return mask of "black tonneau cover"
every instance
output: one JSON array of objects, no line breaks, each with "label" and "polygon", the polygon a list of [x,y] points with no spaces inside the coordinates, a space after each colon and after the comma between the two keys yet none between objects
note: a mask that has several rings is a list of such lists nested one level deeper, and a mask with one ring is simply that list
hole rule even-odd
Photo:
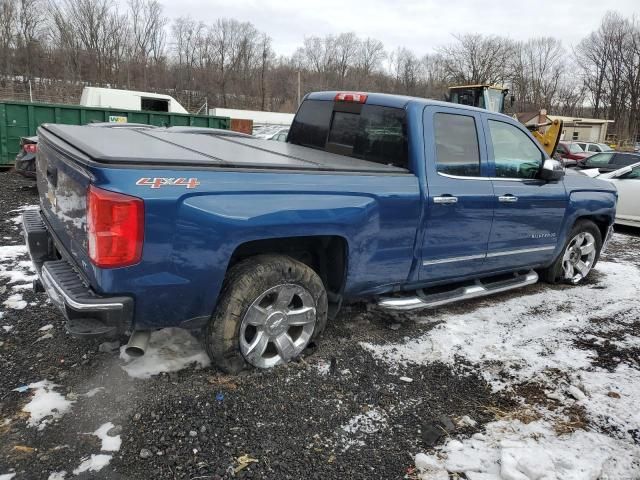
[{"label": "black tonneau cover", "polygon": [[44,124],[40,128],[45,137],[47,132],[70,144],[96,162],[117,165],[127,165],[208,166],[228,168],[275,169],[376,173],[407,173],[408,171],[398,167],[385,165],[286,143],[250,138],[225,137],[166,132],[161,129],[138,130],[118,129],[108,129],[56,124]]}]

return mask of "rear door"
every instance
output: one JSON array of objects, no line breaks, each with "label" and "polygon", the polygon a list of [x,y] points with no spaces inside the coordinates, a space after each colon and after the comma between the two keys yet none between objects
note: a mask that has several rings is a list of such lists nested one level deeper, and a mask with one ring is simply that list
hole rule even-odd
[{"label": "rear door", "polygon": [[609,161],[610,165],[609,164],[610,169],[614,170],[618,169],[638,163],[640,160],[640,156],[627,153],[615,153]]},{"label": "rear door", "polygon": [[424,114],[424,125],[427,191],[425,202],[423,237],[421,244],[421,258],[420,279],[428,281],[475,275],[485,270],[485,259],[493,215],[493,188],[489,177],[485,143],[480,114],[471,110],[443,107],[426,107]]},{"label": "rear door", "polygon": [[542,263],[549,259],[556,246],[568,203],[563,180],[547,182],[536,178],[546,156],[528,132],[519,126],[507,121],[503,117],[489,116],[484,124],[488,148],[494,193],[494,219],[489,241],[487,256],[487,265],[493,269],[509,269]]}]

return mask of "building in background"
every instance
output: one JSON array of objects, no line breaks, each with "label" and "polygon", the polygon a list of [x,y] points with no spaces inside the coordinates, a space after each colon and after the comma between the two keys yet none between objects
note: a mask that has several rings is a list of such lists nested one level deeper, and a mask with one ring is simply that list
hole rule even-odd
[{"label": "building in background", "polygon": [[528,125],[542,124],[549,121],[562,120],[564,124],[561,140],[566,141],[577,141],[599,143],[603,143],[607,140],[608,126],[615,121],[609,120],[548,115],[544,108],[538,112],[524,112],[515,114],[515,118],[523,124]]}]

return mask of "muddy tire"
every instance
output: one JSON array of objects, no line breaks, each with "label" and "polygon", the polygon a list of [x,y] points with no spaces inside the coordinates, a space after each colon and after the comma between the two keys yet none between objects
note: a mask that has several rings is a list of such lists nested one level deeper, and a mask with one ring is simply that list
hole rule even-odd
[{"label": "muddy tire", "polygon": [[227,373],[236,373],[250,366],[269,368],[289,361],[301,355],[307,346],[315,342],[326,326],[327,316],[327,295],[322,281],[313,269],[302,263],[284,255],[259,255],[242,261],[230,269],[225,280],[216,309],[205,328],[204,339],[206,351],[216,366]]},{"label": "muddy tire", "polygon": [[559,256],[551,266],[538,272],[541,280],[553,284],[562,283],[577,284],[587,277],[598,261],[602,245],[602,236],[598,227],[592,222],[588,220],[580,220],[575,223]]}]

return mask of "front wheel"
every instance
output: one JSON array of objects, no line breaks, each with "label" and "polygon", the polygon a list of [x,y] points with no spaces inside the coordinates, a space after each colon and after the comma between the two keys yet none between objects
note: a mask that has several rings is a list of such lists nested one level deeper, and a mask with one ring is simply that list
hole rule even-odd
[{"label": "front wheel", "polygon": [[327,318],[327,298],[324,286],[318,275],[308,266],[289,257],[280,255],[260,255],[243,261],[229,271],[215,312],[206,328],[205,343],[208,354],[217,366],[228,373],[235,373],[250,365],[260,368],[268,368],[285,363],[301,355],[307,346],[318,337],[325,327]]},{"label": "front wheel", "polygon": [[595,265],[599,257],[600,251],[602,247],[602,237],[599,229],[593,222],[586,220],[577,221],[569,235],[568,240],[561,254],[549,268],[541,271],[541,278],[550,283],[554,283],[563,282],[575,285],[581,282],[588,275]]}]

